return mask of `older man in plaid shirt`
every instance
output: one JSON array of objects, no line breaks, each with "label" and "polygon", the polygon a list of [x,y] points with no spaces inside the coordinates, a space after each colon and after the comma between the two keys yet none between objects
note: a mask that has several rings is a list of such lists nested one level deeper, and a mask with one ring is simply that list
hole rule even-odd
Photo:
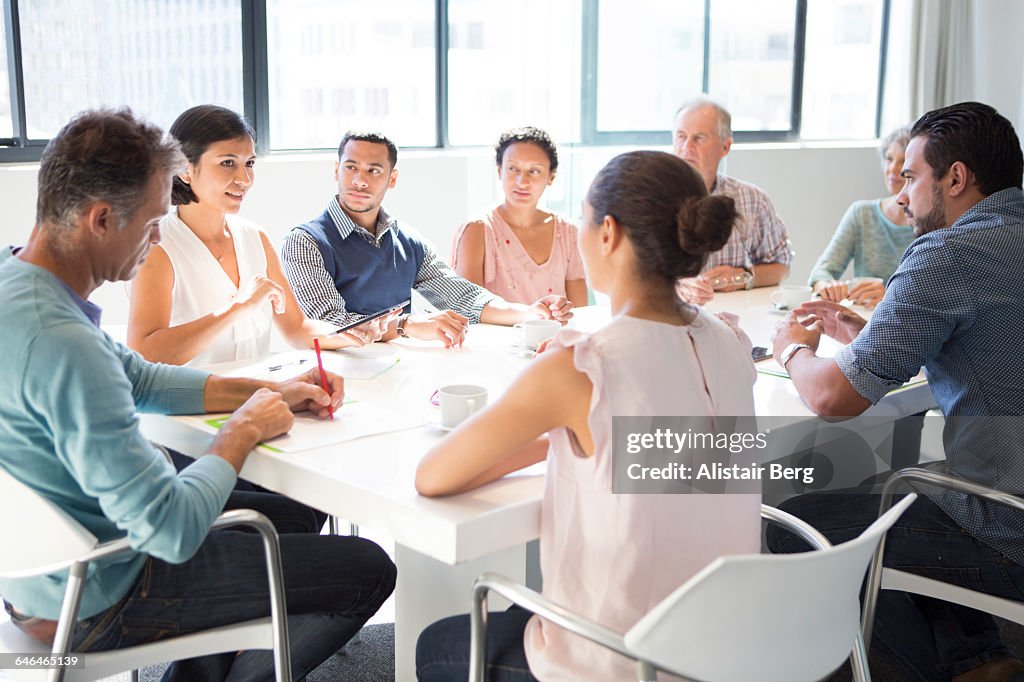
[{"label": "older man in plaid shirt", "polygon": [[729,291],[777,284],[788,275],[792,256],[786,229],[768,196],[755,185],[718,173],[719,162],[728,155],[732,144],[731,117],[728,111],[710,99],[700,98],[682,105],[676,115],[673,128],[673,146],[675,154],[692,165],[702,175],[709,193],[733,198],[740,216],[729,240],[721,250],[711,255],[700,277],[683,280],[680,291],[691,302],[702,304],[712,297],[714,291]]}]

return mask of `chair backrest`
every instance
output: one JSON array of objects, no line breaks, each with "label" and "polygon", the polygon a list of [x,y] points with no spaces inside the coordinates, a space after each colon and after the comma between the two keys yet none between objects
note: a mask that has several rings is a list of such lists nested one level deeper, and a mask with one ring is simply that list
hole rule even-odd
[{"label": "chair backrest", "polygon": [[50,573],[69,566],[72,562],[96,546],[98,539],[55,504],[15,478],[0,466],[0,540],[0,577],[15,578]]},{"label": "chair backrest", "polygon": [[883,535],[917,496],[910,494],[867,528],[858,538],[826,550],[786,555],[732,555],[715,560],[656,606],[625,635],[625,643],[637,656],[673,673],[720,682],[757,680],[819,680],[840,665],[850,653],[860,621],[859,592],[870,560]]}]

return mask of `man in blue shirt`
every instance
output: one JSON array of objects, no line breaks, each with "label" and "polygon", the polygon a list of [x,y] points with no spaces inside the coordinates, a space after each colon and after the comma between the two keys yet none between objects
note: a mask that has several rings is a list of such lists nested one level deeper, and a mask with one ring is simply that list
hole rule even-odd
[{"label": "man in blue shirt", "polygon": [[[0,250],[0,319],[0,345],[6,354],[0,377],[0,467],[58,505],[102,541],[128,536],[135,551],[90,565],[72,645],[75,651],[111,649],[266,616],[270,609],[261,540],[257,534],[226,530],[209,534],[210,525],[223,508],[250,451],[260,441],[290,430],[294,411],[309,409],[325,417],[329,405],[338,410],[343,396],[343,380],[331,374],[329,396],[313,373],[282,384],[218,377],[194,369],[149,363],[99,330],[100,309],[86,299],[102,282],[130,280],[152,245],[160,241],[159,222],[168,208],[172,175],[185,165],[176,143],[126,110],[84,112],[67,124],[49,144],[41,157],[36,224],[25,248]],[[363,540],[284,532],[291,520],[272,517],[279,529],[292,636],[294,675],[300,678],[343,645],[394,590],[395,568],[381,548]],[[137,410],[170,413],[234,412],[209,447],[208,452],[178,474],[163,453],[142,437],[137,414]],[[42,577],[0,580],[0,590],[9,614],[31,634],[44,641],[60,611],[67,572]],[[172,666],[169,679],[223,679],[229,672],[245,679],[272,674],[271,652],[256,651],[192,659]],[[274,506],[287,512],[287,500]]]},{"label": "man in blue shirt", "polygon": [[[968,102],[927,113],[913,127],[902,174],[907,183],[897,198],[918,238],[909,247],[869,323],[826,301],[807,304],[780,323],[774,343],[775,356],[787,368],[803,400],[820,416],[856,416],[925,367],[933,395],[945,418],[946,469],[954,476],[1016,494],[1024,493],[1024,390],[1024,267],[1024,194],[1021,189],[1024,163],[1019,140],[1010,122],[987,105]],[[889,534],[885,564],[1017,601],[1024,595],[1024,523],[1019,514],[972,496],[926,489]],[[1024,667],[1003,645],[990,615],[927,598],[883,591],[879,597],[875,639],[918,680],[1024,680]],[[799,497],[782,506],[822,529],[833,542],[841,542],[859,533],[877,515],[877,495],[829,495]],[[815,356],[821,331],[849,344],[833,360]],[[797,546],[773,532],[768,542],[776,551],[797,551]]]}]

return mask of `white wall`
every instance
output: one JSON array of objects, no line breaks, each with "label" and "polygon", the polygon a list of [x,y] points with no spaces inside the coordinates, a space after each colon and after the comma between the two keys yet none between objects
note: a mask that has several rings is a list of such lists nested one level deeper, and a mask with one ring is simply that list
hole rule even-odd
[{"label": "white wall", "polygon": [[1019,0],[977,0],[974,6],[973,25],[975,56],[975,99],[992,105],[1013,123],[1019,136],[1024,134],[1024,42],[1021,38],[1021,29],[1024,25],[1024,3]]},{"label": "white wall", "polygon": [[[873,146],[830,147],[737,145],[728,158],[728,173],[762,186],[772,197],[791,234],[796,255],[791,280],[802,281],[838,223],[843,211],[853,200],[881,195],[883,188],[877,154]],[[492,153],[486,148],[437,152],[408,152],[400,154],[398,183],[385,199],[385,208],[419,228],[446,257],[452,233],[462,220],[499,197]],[[257,166],[257,180],[244,205],[242,215],[262,225],[277,244],[289,228],[319,214],[335,191],[332,155],[309,154],[259,159]],[[5,207],[3,223],[0,227],[0,244],[21,244],[27,239],[34,220],[36,165],[0,166],[0,205]],[[550,192],[562,199],[576,217],[589,181],[605,161],[620,152],[622,148],[591,148],[562,153],[562,170]],[[104,324],[125,324],[127,313],[127,293],[124,284],[103,286],[92,299],[104,308]]]}]

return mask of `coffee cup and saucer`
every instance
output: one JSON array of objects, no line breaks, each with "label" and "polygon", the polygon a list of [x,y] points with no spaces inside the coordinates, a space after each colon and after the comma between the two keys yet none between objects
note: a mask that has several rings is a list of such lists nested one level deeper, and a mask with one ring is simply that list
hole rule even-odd
[{"label": "coffee cup and saucer", "polygon": [[450,431],[482,408],[487,404],[488,392],[486,388],[482,386],[466,384],[455,384],[441,387],[437,392],[440,413],[428,416],[425,421],[426,425],[445,432]]},{"label": "coffee cup and saucer", "polygon": [[808,286],[796,285],[781,285],[770,295],[772,309],[778,312],[786,312],[800,306],[801,304],[811,300],[813,293],[812,288]]},{"label": "coffee cup and saucer", "polygon": [[516,323],[512,329],[518,337],[518,342],[512,344],[511,348],[515,353],[528,357],[532,357],[543,342],[554,336],[562,326],[560,322],[554,320],[538,319]]}]

